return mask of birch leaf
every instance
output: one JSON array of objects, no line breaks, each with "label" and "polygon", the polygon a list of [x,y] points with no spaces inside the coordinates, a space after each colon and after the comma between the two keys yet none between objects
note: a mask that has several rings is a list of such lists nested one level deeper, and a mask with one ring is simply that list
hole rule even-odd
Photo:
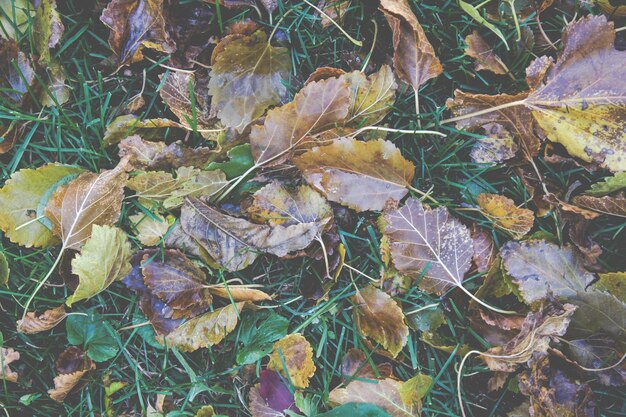
[{"label": "birch leaf", "polygon": [[105,147],[116,144],[129,137],[136,134],[140,135],[143,139],[151,139],[155,140],[162,139],[165,135],[168,129],[176,128],[180,128],[179,124],[171,120],[163,118],[142,119],[132,114],[117,117],[107,125],[102,142]]},{"label": "birch leaf", "polygon": [[54,379],[54,388],[49,390],[48,393],[53,400],[59,402],[63,402],[68,394],[76,387],[84,376],[96,369],[95,363],[83,352],[79,349],[75,347],[71,347],[62,352],[57,361],[57,371],[62,371]]},{"label": "birch leaf", "polygon": [[92,231],[91,236],[81,248],[81,253],[72,260],[72,272],[79,277],[79,284],[73,295],[67,298],[66,304],[71,307],[73,303],[93,297],[105,289],[115,281],[124,277],[131,271],[130,259],[131,255],[131,247],[125,232],[115,227],[94,225]]},{"label": "birch leaf", "polygon": [[409,330],[405,322],[405,317],[397,303],[388,295],[379,289],[371,285],[359,291],[352,297],[352,301],[355,305],[354,315],[356,323],[360,333],[378,343],[395,358],[406,344]]},{"label": "birch leaf", "polygon": [[330,392],[329,397],[330,404],[335,406],[350,403],[368,403],[379,407],[388,413],[393,417],[418,417],[421,413],[421,407],[417,404],[412,403],[406,404],[402,401],[401,392],[403,382],[389,378],[375,381],[367,380],[355,380],[351,382],[344,388],[336,388]]},{"label": "birch leaf", "polygon": [[470,154],[473,161],[479,163],[485,163],[496,164],[515,157],[518,150],[518,146],[510,132],[503,126],[497,123],[486,123],[482,128],[486,136],[478,140],[473,147]]},{"label": "birch leaf", "polygon": [[419,286],[424,291],[441,295],[449,289],[456,286],[461,288],[464,275],[470,268],[473,251],[473,245],[469,230],[461,223],[449,214],[446,208],[440,207],[433,209],[423,206],[419,200],[409,199],[402,208],[390,211],[384,214],[386,224],[384,233],[389,239],[392,259],[394,265],[400,272],[408,274],[416,278],[422,277]]},{"label": "birch leaf", "polygon": [[36,11],[33,23],[33,44],[39,55],[39,64],[45,64],[50,62],[50,49],[56,47],[60,41],[64,31],[64,27],[61,21],[60,15],[57,10],[56,0],[42,0]]},{"label": "birch leaf", "polygon": [[162,170],[177,169],[181,167],[204,167],[208,159],[215,151],[208,147],[191,148],[178,141],[167,145],[163,142],[151,142],[143,140],[139,135],[134,135],[126,138],[118,145],[119,149],[118,155],[122,158],[128,158],[130,164],[134,169],[157,170]]},{"label": "birch leaf", "polygon": [[286,336],[275,343],[273,348],[268,365],[268,369],[281,373],[285,377],[296,387],[300,388],[304,388],[308,387],[310,378],[314,375],[316,368],[313,359],[313,350],[306,338],[299,333],[295,333]]},{"label": "birch leaf", "polygon": [[64,305],[46,311],[38,316],[33,312],[28,312],[23,320],[17,320],[17,328],[18,332],[29,334],[37,333],[49,330],[51,329],[63,321],[67,315]]},{"label": "birch leaf", "polygon": [[282,47],[275,47],[270,44],[265,33],[259,30],[249,36],[241,35],[229,35],[218,43],[213,54],[208,91],[212,98],[212,104],[213,110],[225,126],[235,128],[241,132],[245,127],[264,113],[267,108],[283,103],[287,98],[288,92],[285,86],[291,67],[291,61],[287,49]]},{"label": "birch leaf", "polygon": [[56,164],[48,164],[35,169],[23,169],[14,173],[0,190],[0,227],[8,238],[13,242],[26,247],[48,247],[58,243],[58,239],[52,232],[52,224],[49,219],[44,217],[44,209],[50,198],[58,187],[76,178],[84,170],[78,167]]},{"label": "birch leaf", "polygon": [[505,232],[515,239],[520,239],[529,232],[534,223],[534,213],[530,210],[522,208],[518,208],[514,203],[514,201],[504,196],[493,194],[479,194],[477,200],[481,213],[491,221],[492,221],[495,227]]},{"label": "birch leaf", "polygon": [[159,93],[163,100],[177,117],[182,125],[191,130],[196,129],[207,129],[211,127],[209,120],[210,120],[208,99],[206,95],[207,82],[193,73],[175,71],[159,77],[162,83]]},{"label": "birch leaf", "polygon": [[626,218],[626,196],[622,191],[616,195],[612,196],[595,197],[583,195],[574,197],[573,203],[581,207],[606,215]]},{"label": "birch leaf", "polygon": [[137,237],[142,244],[146,246],[156,246],[168,232],[170,225],[169,221],[166,218],[159,214],[152,214],[152,217],[142,214],[136,214],[128,217],[134,226],[136,231]]},{"label": "birch leaf", "polygon": [[192,352],[198,349],[215,345],[221,342],[236,326],[238,322],[238,316],[245,304],[246,303],[242,302],[223,307],[196,317],[184,323],[166,336],[165,341],[169,346],[174,346],[185,352]]},{"label": "birch leaf", "polygon": [[355,71],[345,74],[340,77],[347,81],[351,94],[349,116],[346,122],[347,126],[358,128],[359,127],[376,125],[388,114],[395,100],[395,94],[398,86],[396,82],[394,74],[389,66],[383,65],[378,72],[372,74],[366,77],[361,71]]},{"label": "birch leaf", "polygon": [[52,220],[54,233],[61,237],[63,249],[72,249],[79,250],[81,246],[91,235],[93,225],[113,225],[118,219],[120,214],[125,185],[127,180],[127,160],[122,160],[113,170],[105,170],[98,174],[90,172],[83,173],[69,183],[56,189],[45,209],[45,215]]},{"label": "birch leaf", "polygon": [[323,194],[330,200],[359,211],[372,210],[382,210],[389,199],[400,200],[406,195],[414,175],[414,167],[391,142],[381,140],[364,142],[347,138],[341,138],[326,146],[316,147],[300,156],[294,158],[295,164],[303,173],[308,183]]},{"label": "birch leaf", "polygon": [[594,285],[593,287],[609,293],[613,295],[621,301],[626,303],[626,272],[614,272],[612,273],[606,273],[598,274],[599,279]]}]

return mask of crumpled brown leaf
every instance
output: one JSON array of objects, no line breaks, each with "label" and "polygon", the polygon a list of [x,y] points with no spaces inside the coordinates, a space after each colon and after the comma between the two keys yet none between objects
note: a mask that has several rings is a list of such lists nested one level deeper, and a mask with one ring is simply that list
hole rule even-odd
[{"label": "crumpled brown leaf", "polygon": [[63,321],[67,315],[64,305],[61,305],[55,308],[47,310],[38,316],[33,312],[28,312],[23,320],[17,320],[17,331],[22,333],[31,334],[37,333],[51,329]]},{"label": "crumpled brown leaf", "polygon": [[182,167],[204,167],[208,159],[215,151],[207,147],[191,148],[179,141],[167,145],[163,142],[152,142],[143,140],[139,135],[134,135],[126,138],[118,145],[120,158],[128,157],[129,163],[134,169],[141,170],[161,170],[176,169]]},{"label": "crumpled brown leaf", "polygon": [[2,362],[2,367],[0,370],[0,379],[9,382],[17,382],[18,378],[18,373],[10,369],[10,364],[20,359],[20,354],[13,349],[9,348],[0,347],[0,358]]},{"label": "crumpled brown leaf", "polygon": [[144,47],[168,54],[174,52],[176,48],[167,31],[164,17],[163,0],[112,0],[104,10],[100,18],[103,23],[110,28],[109,43],[120,65],[131,64],[142,60]]},{"label": "crumpled brown leaf", "polygon": [[179,72],[175,71],[159,77],[162,83],[159,93],[163,101],[167,104],[169,108],[177,117],[182,125],[191,130],[195,129],[198,130],[208,129],[212,127],[210,116],[209,102],[206,92],[208,80],[205,73],[204,78],[199,73]]},{"label": "crumpled brown leaf", "polygon": [[19,47],[16,41],[11,39],[7,40],[0,37],[0,97],[17,106],[21,107],[25,105],[29,95],[28,92],[36,84],[35,70],[28,56],[19,50]]},{"label": "crumpled brown leaf", "polygon": [[507,74],[509,70],[499,57],[494,51],[478,33],[477,31],[474,31],[464,39],[467,46],[465,53],[476,60],[475,67],[476,71],[487,70],[499,75]]},{"label": "crumpled brown leaf", "polygon": [[63,402],[68,394],[77,386],[82,378],[92,371],[96,369],[95,363],[78,347],[72,346],[67,349],[60,354],[57,360],[56,366],[58,374],[54,379],[54,388],[47,391],[54,401]]},{"label": "crumpled brown leaf", "polygon": [[606,215],[626,218],[626,196],[623,192],[610,196],[597,197],[584,195],[574,197],[573,203],[581,207]]}]

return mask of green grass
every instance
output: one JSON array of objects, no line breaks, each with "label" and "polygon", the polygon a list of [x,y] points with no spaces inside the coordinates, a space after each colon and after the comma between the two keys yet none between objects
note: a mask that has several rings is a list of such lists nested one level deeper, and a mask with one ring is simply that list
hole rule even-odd
[{"label": "green grass", "polygon": [[[11,270],[10,285],[0,289],[0,329],[4,338],[3,345],[18,350],[22,359],[12,367],[20,373],[19,385],[0,383],[0,402],[8,416],[95,416],[104,414],[104,375],[128,384],[112,398],[114,410],[140,413],[155,402],[157,394],[167,394],[175,403],[173,415],[192,416],[201,405],[211,404],[222,414],[246,417],[247,388],[256,383],[261,363],[243,368],[235,365],[238,330],[216,347],[182,355],[153,347],[141,337],[142,327],[120,331],[115,335],[120,351],[113,359],[99,364],[86,387],[58,405],[45,393],[53,384],[55,359],[68,345],[64,324],[34,336],[15,332],[15,320],[21,316],[24,303],[53,263],[57,251],[23,249],[2,238],[0,249],[7,255]],[[147,60],[112,75],[112,70],[101,62],[111,54],[107,44],[108,31],[99,20],[99,13],[90,2],[72,0],[59,2],[65,28],[62,46],[55,54],[64,66],[71,89],[71,100],[61,108],[45,108],[39,113],[22,113],[0,102],[0,122],[29,121],[25,133],[10,153],[0,156],[1,182],[17,170],[54,161],[82,166],[92,171],[116,165],[116,149],[103,149],[100,143],[108,122],[124,112],[127,101],[141,90],[143,69],[146,74],[144,117],[174,117],[162,102],[157,91],[164,68]],[[422,128],[436,128],[448,134],[447,138],[393,134],[388,136],[417,167],[414,187],[424,191],[433,188],[433,196],[460,217],[491,227],[477,212],[455,210],[465,204],[473,204],[479,192],[500,192],[520,203],[530,199],[521,181],[511,166],[487,167],[471,163],[468,154],[475,136],[438,123],[443,117],[445,100],[457,89],[482,93],[517,92],[525,89],[524,70],[534,56],[528,53],[507,52],[499,42],[498,50],[516,79],[475,73],[472,60],[464,55],[464,37],[476,29],[493,45],[498,38],[463,14],[454,0],[411,1],[446,71],[420,90]],[[316,303],[302,299],[299,291],[300,281],[314,278],[308,259],[282,260],[265,257],[243,272],[221,275],[215,270],[210,282],[235,278],[264,285],[267,292],[277,294],[274,311],[290,320],[290,331],[300,330],[313,345],[317,372],[306,394],[323,412],[329,393],[340,381],[339,367],[346,350],[356,347],[371,355],[373,349],[365,345],[355,328],[349,297],[370,280],[345,268],[328,301]],[[313,70],[321,66],[336,66],[346,70],[359,69],[375,41],[371,62],[377,65],[391,57],[391,40],[387,24],[371,2],[355,0],[341,26],[356,39],[364,39],[363,49],[357,48],[335,28],[322,29],[312,8],[296,0],[280,5],[271,22],[250,9],[235,13],[222,8],[213,21],[217,33],[228,22],[248,17],[256,20],[270,32],[280,19],[277,37],[290,49],[293,67],[290,91],[295,93]],[[408,345],[393,363],[395,374],[404,381],[421,371],[435,379],[424,401],[424,413],[429,416],[460,416],[456,396],[456,370],[461,358],[455,354],[464,343],[483,350],[488,346],[470,327],[463,310],[467,300],[455,292],[441,298],[446,311],[445,340],[455,349],[452,354],[431,347],[420,340],[418,332],[412,331]],[[340,223],[340,237],[347,250],[346,263],[370,276],[377,277],[381,266],[375,215],[352,215],[353,221]],[[491,374],[479,360],[473,360],[465,370],[463,394],[468,416],[504,416],[524,398],[508,390],[486,395],[480,392]],[[73,311],[98,311],[116,330],[143,321],[134,295],[119,282],[89,301],[78,303]],[[609,270],[624,270],[623,243],[626,223],[603,219],[591,222],[591,235],[603,248],[602,264]],[[579,181],[585,187],[606,173],[591,174],[571,165],[549,165],[540,157],[537,164],[548,180],[564,190]],[[396,129],[416,129],[413,92],[401,86],[394,108],[384,123]],[[58,271],[34,300],[37,311],[60,305],[69,294]],[[623,394],[617,389],[596,390],[596,403],[604,416],[626,416]],[[570,16],[558,9],[542,16],[543,29],[555,40]],[[415,289],[398,297],[407,311],[440,301]],[[567,228],[566,219],[550,216],[539,219],[539,228],[564,239]],[[512,45],[516,35],[514,25],[503,23],[498,25]],[[508,240],[502,233],[492,231],[499,245]],[[133,203],[127,202],[120,225],[127,226],[126,213]],[[35,395],[28,407],[19,401],[25,395]],[[522,26],[535,26],[533,18],[521,22]],[[474,292],[478,282],[471,279],[468,288]],[[374,17],[378,25],[378,37],[374,41]],[[32,48],[26,35],[21,46]],[[192,135],[189,140],[200,144],[201,139]],[[192,369],[196,377],[188,375],[186,368]],[[191,402],[189,394],[200,391]]]}]

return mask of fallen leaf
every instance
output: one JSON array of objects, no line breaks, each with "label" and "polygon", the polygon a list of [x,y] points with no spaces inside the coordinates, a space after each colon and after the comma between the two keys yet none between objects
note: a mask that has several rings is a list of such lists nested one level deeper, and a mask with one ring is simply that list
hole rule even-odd
[{"label": "fallen leaf", "polygon": [[262,370],[260,376],[259,383],[250,389],[249,396],[249,407],[253,417],[275,417],[286,416],[285,410],[289,410],[297,413],[301,411],[296,406],[294,397],[290,390],[283,382],[279,374],[268,370]]},{"label": "fallen leaf", "polygon": [[131,221],[136,232],[137,237],[143,246],[156,246],[161,242],[169,230],[170,224],[166,218],[159,214],[151,214],[150,216],[140,213],[128,217],[130,221]]},{"label": "fallen leaf", "polygon": [[493,223],[495,227],[505,232],[515,239],[519,240],[529,232],[533,226],[534,222],[534,214],[531,210],[520,208],[515,205],[514,201],[504,196],[493,194],[478,194],[477,201],[482,214]]},{"label": "fallen leaf", "polygon": [[6,125],[0,123],[0,155],[4,154],[10,151],[14,146],[17,142],[23,135],[26,129],[26,124],[24,123],[14,121]]},{"label": "fallen leaf", "polygon": [[0,98],[3,98],[8,103],[21,107],[25,105],[29,95],[29,90],[33,88],[36,83],[35,70],[29,56],[20,51],[17,42],[11,39],[7,40],[0,37],[0,78]]},{"label": "fallen leaf", "polygon": [[181,215],[181,223],[184,231],[190,236],[221,266],[230,271],[240,270],[251,264],[261,252],[265,252],[282,257],[292,252],[306,248],[324,228],[326,224],[310,223],[301,223],[285,227],[280,225],[273,227],[255,224],[244,219],[233,217],[223,214],[194,198],[188,198],[182,208]]},{"label": "fallen leaf", "polygon": [[464,39],[468,47],[464,50],[465,54],[475,59],[475,71],[487,70],[499,75],[507,74],[509,70],[499,57],[494,51],[478,33],[477,31],[474,31]]},{"label": "fallen leaf", "polygon": [[128,168],[126,160],[122,160],[114,169],[101,171],[99,174],[87,172],[81,174],[66,185],[59,186],[55,191],[45,207],[45,215],[53,222],[53,232],[61,238],[63,250],[68,249],[80,249],[81,245],[91,236],[93,225],[113,225],[119,219],[124,191],[124,187],[128,177],[126,172]]},{"label": "fallen leaf", "polygon": [[39,94],[39,100],[42,105],[50,107],[57,106],[61,106],[69,100],[70,96],[70,90],[66,83],[66,77],[64,71],[64,69],[58,61],[52,61],[47,66],[47,84],[46,89],[42,89]]},{"label": "fallen leaf", "polygon": [[17,320],[17,331],[21,333],[33,334],[49,330],[51,329],[63,321],[67,315],[64,305],[61,305],[55,308],[47,310],[38,316],[33,312],[28,312],[23,320]]},{"label": "fallen leaf", "polygon": [[169,129],[176,128],[181,128],[180,124],[171,120],[163,118],[141,119],[135,115],[130,114],[117,117],[107,125],[102,142],[104,147],[116,144],[133,135],[139,135],[145,139],[161,140]]},{"label": "fallen leaf", "polygon": [[494,240],[489,233],[475,224],[473,224],[471,228],[471,236],[473,247],[473,252],[472,259],[478,272],[484,273],[489,270],[496,256]]},{"label": "fallen leaf", "polygon": [[441,295],[449,289],[455,287],[462,287],[462,283],[465,273],[469,270],[473,252],[473,246],[469,230],[455,218],[451,216],[445,207],[439,207],[434,210],[423,206],[419,200],[409,199],[402,208],[388,211],[384,215],[386,225],[383,233],[389,238],[393,264],[400,272],[408,274],[416,278],[421,276],[420,288],[424,291]]},{"label": "fallen leaf", "polygon": [[71,307],[73,303],[93,297],[105,289],[115,281],[121,279],[129,273],[131,269],[130,259],[131,255],[131,247],[125,232],[116,227],[93,225],[91,236],[81,248],[81,253],[72,260],[72,272],[79,277],[79,283],[74,293],[66,299],[66,304]]},{"label": "fallen leaf", "polygon": [[626,272],[614,272],[612,273],[604,273],[598,274],[598,281],[594,283],[593,288],[596,288],[602,291],[608,292],[616,297],[621,301],[626,303]]},{"label": "fallen leaf", "polygon": [[0,347],[0,358],[2,366],[0,376],[0,380],[17,383],[18,378],[18,374],[10,369],[10,364],[20,359],[20,354],[12,349],[8,348]]},{"label": "fallen leaf", "polygon": [[330,78],[306,85],[300,92],[296,94],[293,101],[269,111],[262,125],[253,125],[250,137],[251,151],[257,165],[272,166],[283,162],[288,159],[295,149],[303,146],[306,138],[329,128],[344,121],[348,115],[350,107],[350,91],[345,81],[337,78]]},{"label": "fallen leaf", "polygon": [[515,372],[519,364],[523,364],[530,360],[534,353],[546,354],[552,339],[565,334],[577,306],[570,304],[561,305],[556,302],[543,303],[538,312],[529,312],[518,335],[511,339],[507,344],[489,349],[482,358],[491,371],[508,372]]},{"label": "fallen leaf", "polygon": [[578,292],[570,301],[578,307],[572,319],[572,322],[568,334],[576,338],[583,338],[594,335],[601,332],[613,338],[620,346],[622,350],[626,349],[626,303],[622,302],[614,295],[603,291],[595,290]]},{"label": "fallen leaf", "polygon": [[0,286],[7,286],[8,284],[10,273],[9,265],[6,257],[4,253],[0,252]]},{"label": "fallen leaf", "polygon": [[525,395],[530,397],[530,415],[546,417],[595,417],[596,409],[593,399],[591,387],[586,383],[579,381],[574,381],[561,370],[551,367],[548,355],[538,355],[530,362],[530,368],[518,376],[520,391]]},{"label": "fallen leaf", "polygon": [[550,293],[560,299],[568,299],[583,290],[595,280],[595,277],[584,268],[582,259],[569,247],[560,247],[555,244],[539,240],[529,240],[521,242],[510,241],[503,246],[500,252],[506,272],[519,288],[520,294],[526,303],[530,304],[547,298]]},{"label": "fallen leaf", "polygon": [[175,319],[188,317],[206,311],[212,303],[212,297],[206,285],[206,274],[181,252],[177,250],[165,250],[162,255],[158,255],[152,259],[148,259],[149,255],[144,255],[142,272],[145,284],[153,294],[159,298],[173,310],[171,317],[166,313],[165,317]]},{"label": "fallen leaf", "polygon": [[26,32],[33,16],[35,13],[35,9],[29,0],[0,0],[0,37],[16,40],[20,37],[20,35]]},{"label": "fallen leaf", "polygon": [[212,96],[212,109],[225,126],[235,128],[241,132],[248,125],[262,115],[269,107],[281,104],[287,100],[288,92],[285,83],[291,69],[291,62],[287,48],[271,46],[264,31],[259,30],[249,36],[241,35],[228,35],[216,46],[211,59],[212,63],[208,88],[209,95]]},{"label": "fallen leaf", "polygon": [[137,170],[162,170],[177,169],[181,167],[202,167],[206,164],[207,160],[215,151],[208,147],[193,148],[189,147],[178,141],[167,145],[163,142],[153,142],[145,141],[138,135],[133,135],[125,139],[118,145],[119,149],[118,155],[122,158],[128,158],[130,165]]},{"label": "fallen leaf", "polygon": [[567,343],[568,359],[573,360],[576,365],[584,371],[585,369],[592,370],[587,374],[596,379],[601,384],[607,386],[621,386],[626,385],[626,364],[622,363],[618,364],[623,354],[617,347],[616,342],[606,337],[599,335],[583,339],[569,340]]},{"label": "fallen leaf", "polygon": [[393,370],[390,363],[375,364],[371,358],[369,362],[364,352],[358,349],[350,348],[344,356],[343,362],[341,368],[341,372],[344,382],[353,380],[355,378],[376,380],[393,377]]},{"label": "fallen leaf", "polygon": [[358,329],[361,334],[379,344],[395,358],[406,344],[409,330],[405,322],[404,314],[396,302],[388,295],[379,289],[371,285],[355,293],[351,300],[355,306],[354,313],[355,321]]},{"label": "fallen leaf", "polygon": [[248,287],[244,285],[227,285],[220,287],[212,286],[208,288],[209,292],[213,295],[236,302],[240,302],[244,301],[251,302],[267,301],[272,299],[272,297],[263,291]]},{"label": "fallen leaf", "polygon": [[379,407],[388,413],[393,417],[418,417],[421,413],[421,406],[412,402],[408,404],[404,403],[400,393],[403,386],[403,382],[389,378],[373,381],[367,381],[355,380],[351,382],[344,388],[336,388],[329,393],[329,399],[331,406],[336,406],[349,403],[368,403]]},{"label": "fallen leaf", "polygon": [[49,390],[48,393],[53,400],[59,402],[63,402],[68,394],[77,386],[82,378],[96,369],[96,365],[83,351],[76,347],[70,347],[61,353],[57,361],[57,372],[59,373],[54,379],[54,388]]},{"label": "fallen leaf", "polygon": [[518,150],[518,146],[510,132],[503,126],[497,123],[487,123],[482,125],[482,129],[486,135],[475,143],[470,153],[470,156],[474,162],[479,163],[496,164],[515,157]]},{"label": "fallen leaf", "polygon": [[395,100],[395,94],[398,86],[396,82],[394,74],[389,66],[383,65],[380,70],[366,77],[364,73],[360,71],[355,71],[339,76],[346,81],[351,94],[349,114],[345,124],[346,126],[356,128],[375,125],[384,119],[391,109]]},{"label": "fallen leaf", "polygon": [[112,0],[103,11],[100,19],[110,30],[108,41],[111,48],[115,54],[120,65],[131,64],[143,60],[143,49],[147,48],[168,54],[174,52],[176,48],[166,29],[163,6],[163,0]]},{"label": "fallen leaf", "polygon": [[286,336],[274,344],[268,365],[268,369],[272,370],[281,374],[286,378],[297,388],[305,388],[309,386],[310,378],[314,375],[316,368],[313,359],[313,350],[310,344],[303,335],[299,333],[295,333]]},{"label": "fallen leaf", "polygon": [[622,192],[614,196],[593,197],[595,196],[582,195],[574,197],[573,203],[583,208],[607,215],[626,218],[626,195]]},{"label": "fallen leaf", "polygon": [[55,48],[59,44],[64,31],[64,27],[61,21],[61,17],[57,10],[56,0],[42,0],[39,5],[36,11],[33,23],[33,45],[39,56],[39,63],[44,64],[49,63],[51,59],[50,53],[50,49]]},{"label": "fallen leaf", "polygon": [[622,172],[618,172],[611,176],[605,177],[602,181],[595,183],[591,185],[591,189],[586,191],[585,194],[597,197],[601,197],[626,188],[626,171]]},{"label": "fallen leaf", "polygon": [[209,109],[209,101],[206,95],[207,83],[206,79],[189,72],[178,72],[174,71],[160,76],[162,86],[159,93],[164,102],[177,117],[182,125],[191,130],[206,129],[211,128]]},{"label": "fallen leaf", "polygon": [[393,39],[394,55],[393,60],[395,72],[402,81],[410,85],[417,94],[420,86],[430,79],[438,76],[443,70],[441,64],[425,34],[423,29],[413,13],[409,4],[406,0],[381,0],[379,8],[383,13],[393,32]]},{"label": "fallen leaf", "polygon": [[228,160],[223,162],[212,162],[206,166],[208,170],[219,170],[223,171],[228,179],[232,179],[242,175],[254,165],[254,160],[251,154],[250,144],[244,144],[235,146],[227,152]]},{"label": "fallen leaf", "polygon": [[293,159],[295,164],[303,173],[308,183],[323,194],[330,200],[359,211],[372,210],[382,210],[389,199],[400,201],[407,193],[414,175],[415,166],[403,157],[400,151],[393,143],[382,140],[364,142],[347,138],[341,138],[326,146],[316,147]]},{"label": "fallen leaf", "polygon": [[400,390],[400,395],[404,404],[421,404],[421,401],[428,392],[433,382],[433,378],[428,375],[422,374],[417,374],[416,376],[404,382]]},{"label": "fallen leaf", "polygon": [[35,169],[23,169],[15,172],[0,191],[0,227],[8,238],[13,242],[26,247],[50,247],[60,242],[52,232],[53,226],[49,219],[44,216],[44,209],[49,200],[59,186],[66,184],[77,177],[84,169],[70,165],[48,164]]},{"label": "fallen leaf", "polygon": [[231,304],[226,306],[204,314],[187,321],[171,332],[165,338],[165,343],[169,346],[174,346],[184,352],[192,352],[200,348],[204,348],[218,344],[235,328],[238,322],[238,316],[245,304],[245,302]]}]

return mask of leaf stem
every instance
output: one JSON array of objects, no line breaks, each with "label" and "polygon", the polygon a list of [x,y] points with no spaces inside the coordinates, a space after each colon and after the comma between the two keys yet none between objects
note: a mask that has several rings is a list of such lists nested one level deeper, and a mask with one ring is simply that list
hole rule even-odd
[{"label": "leaf stem", "polygon": [[369,130],[382,131],[393,133],[414,134],[430,134],[444,137],[448,136],[445,134],[437,131],[429,130],[417,130],[399,129],[389,128],[378,126],[366,126],[359,129],[349,136],[355,136],[361,133]]},{"label": "leaf stem", "polygon": [[363,46],[362,45],[362,42],[355,39],[351,36],[333,19],[329,16],[322,10],[307,0],[303,0],[306,4],[313,8],[320,13],[320,15],[324,16],[325,17],[339,29],[344,35],[349,40],[355,45],[359,47]]},{"label": "leaf stem", "polygon": [[519,100],[512,102],[506,103],[493,107],[470,113],[447,119],[441,121],[440,124],[446,124],[455,122],[486,114],[487,114],[504,109],[517,106],[526,104],[526,100]]},{"label": "leaf stem", "polygon": [[517,312],[515,311],[507,310],[503,310],[496,307],[490,305],[486,303],[477,297],[468,290],[462,285],[458,285],[458,287],[477,303],[490,310],[501,314],[509,315],[513,314],[517,314]]},{"label": "leaf stem", "polygon": [[47,273],[39,283],[33,292],[29,297],[25,304],[23,313],[22,320],[25,320],[28,310],[28,309],[34,298],[52,274],[56,267],[58,265],[65,250],[65,246],[63,246],[60,251],[55,261]]},{"label": "leaf stem", "polygon": [[373,53],[374,48],[376,44],[378,31],[378,27],[377,23],[375,19],[371,19],[371,21],[374,25],[374,34],[371,48],[366,58],[360,71],[362,73],[364,72],[368,64]]}]

